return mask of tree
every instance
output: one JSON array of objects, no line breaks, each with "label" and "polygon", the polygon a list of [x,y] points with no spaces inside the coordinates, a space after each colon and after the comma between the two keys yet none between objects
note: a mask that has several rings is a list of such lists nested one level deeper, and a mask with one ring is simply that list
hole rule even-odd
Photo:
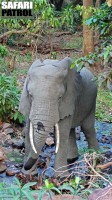
[{"label": "tree", "polygon": [[88,8],[93,7],[93,0],[88,0],[90,1],[86,0],[83,0],[84,11],[83,12],[83,22],[84,20],[83,27],[83,54],[84,56],[89,54],[90,53],[94,52],[94,31],[92,28],[91,30],[89,26],[85,24],[85,20],[87,20],[92,14],[92,13],[91,9]]}]

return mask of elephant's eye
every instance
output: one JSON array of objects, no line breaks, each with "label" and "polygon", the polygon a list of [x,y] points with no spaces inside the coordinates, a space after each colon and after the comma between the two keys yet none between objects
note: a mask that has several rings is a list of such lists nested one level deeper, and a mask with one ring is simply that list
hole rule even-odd
[{"label": "elephant's eye", "polygon": [[29,90],[29,95],[32,96],[31,92]]},{"label": "elephant's eye", "polygon": [[62,98],[62,97],[61,95],[58,99],[59,102]]},{"label": "elephant's eye", "polygon": [[32,92],[27,92],[29,93],[29,97],[32,103],[32,101],[33,97],[31,93]]}]

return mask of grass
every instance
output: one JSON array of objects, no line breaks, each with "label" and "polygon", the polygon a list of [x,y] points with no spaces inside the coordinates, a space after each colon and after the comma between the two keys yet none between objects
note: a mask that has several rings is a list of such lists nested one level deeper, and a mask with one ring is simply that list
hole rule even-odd
[{"label": "grass", "polygon": [[99,89],[98,92],[96,106],[96,118],[101,120],[104,121],[112,122],[112,93],[104,89]]},{"label": "grass", "polygon": [[69,40],[65,40],[63,44],[64,48],[73,48],[79,50],[81,50],[82,46],[82,39],[84,39],[80,36],[79,38],[77,35],[73,35]]}]

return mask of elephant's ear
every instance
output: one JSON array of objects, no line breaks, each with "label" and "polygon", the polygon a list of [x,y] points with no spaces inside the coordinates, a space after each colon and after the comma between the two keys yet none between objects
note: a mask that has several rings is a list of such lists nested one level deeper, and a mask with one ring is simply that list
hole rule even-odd
[{"label": "elephant's ear", "polygon": [[66,71],[65,77],[65,81],[64,83],[66,88],[66,92],[65,92],[61,101],[60,102],[59,111],[60,115],[60,119],[64,119],[66,117],[73,115],[74,111],[75,113],[76,106],[75,106],[77,103],[80,90],[81,87],[80,86],[81,81],[80,78],[80,74],[74,69],[70,69],[70,66],[72,62],[71,59],[67,58],[66,58],[59,62],[61,63],[63,68],[66,69],[67,67],[67,63],[68,65],[68,70],[64,70],[62,71]]},{"label": "elephant's ear", "polygon": [[72,59],[68,57],[65,58],[60,61],[56,61],[58,62],[53,64],[53,65],[58,68],[59,72],[61,76],[67,76],[68,72],[68,70],[69,70],[72,63]]},{"label": "elephant's ear", "polygon": [[28,84],[29,80],[28,76],[25,81],[22,93],[19,106],[19,110],[24,116],[28,116],[30,112],[30,104],[29,95],[27,89]]},{"label": "elephant's ear", "polygon": [[62,70],[70,68],[70,67],[72,63],[72,59],[69,57],[67,57],[63,59],[59,62],[59,67],[63,68],[62,69]]}]

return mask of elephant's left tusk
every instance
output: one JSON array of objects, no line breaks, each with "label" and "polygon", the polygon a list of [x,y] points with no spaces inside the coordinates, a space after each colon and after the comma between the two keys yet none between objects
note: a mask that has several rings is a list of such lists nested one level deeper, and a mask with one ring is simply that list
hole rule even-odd
[{"label": "elephant's left tusk", "polygon": [[34,145],[33,134],[33,127],[31,121],[30,123],[30,130],[29,135],[31,146],[34,152],[37,154],[37,153],[36,149]]},{"label": "elephant's left tusk", "polygon": [[56,136],[56,148],[55,153],[57,153],[59,148],[59,127],[57,123],[55,124]]}]

